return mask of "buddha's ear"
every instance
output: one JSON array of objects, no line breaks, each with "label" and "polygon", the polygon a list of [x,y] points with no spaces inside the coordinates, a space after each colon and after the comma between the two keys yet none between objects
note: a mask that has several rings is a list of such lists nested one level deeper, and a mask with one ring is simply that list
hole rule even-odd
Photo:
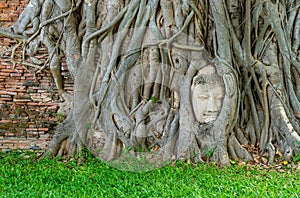
[{"label": "buddha's ear", "polygon": [[235,89],[234,77],[229,73],[225,73],[224,75],[223,73],[223,78],[225,86],[225,91],[226,95],[229,95],[227,96],[232,97],[235,93],[235,91],[236,87]]}]

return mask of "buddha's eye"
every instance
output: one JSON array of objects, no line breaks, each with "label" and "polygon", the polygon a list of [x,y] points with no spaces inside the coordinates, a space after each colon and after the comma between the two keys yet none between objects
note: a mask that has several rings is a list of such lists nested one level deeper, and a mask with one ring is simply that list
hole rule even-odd
[{"label": "buddha's eye", "polygon": [[209,95],[198,95],[198,98],[203,99],[208,99],[209,97]]}]

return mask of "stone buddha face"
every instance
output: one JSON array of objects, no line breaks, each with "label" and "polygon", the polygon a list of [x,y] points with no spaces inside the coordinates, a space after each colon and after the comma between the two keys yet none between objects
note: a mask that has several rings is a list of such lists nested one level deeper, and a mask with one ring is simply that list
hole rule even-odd
[{"label": "stone buddha face", "polygon": [[213,66],[209,65],[201,69],[193,79],[191,89],[192,105],[194,113],[196,120],[202,123],[208,123],[214,121],[217,117],[222,107],[222,104],[225,92],[225,89],[223,81],[221,77],[217,75],[216,69]]}]

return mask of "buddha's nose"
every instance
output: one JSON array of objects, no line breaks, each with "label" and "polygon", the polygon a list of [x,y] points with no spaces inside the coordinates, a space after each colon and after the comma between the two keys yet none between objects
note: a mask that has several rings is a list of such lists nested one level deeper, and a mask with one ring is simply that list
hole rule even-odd
[{"label": "buddha's nose", "polygon": [[218,109],[215,98],[214,96],[210,96],[209,99],[207,109],[208,112],[217,112],[218,110]]}]

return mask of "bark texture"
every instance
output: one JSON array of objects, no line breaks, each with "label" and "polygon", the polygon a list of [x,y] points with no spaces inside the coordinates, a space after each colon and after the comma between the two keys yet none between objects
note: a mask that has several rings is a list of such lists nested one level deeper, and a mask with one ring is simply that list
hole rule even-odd
[{"label": "bark texture", "polygon": [[[252,148],[258,148],[261,156],[267,157],[269,164],[273,163],[276,153],[281,153],[287,161],[299,152],[300,86],[299,38],[300,22],[299,1],[243,0],[214,1],[184,0],[103,0],[31,0],[17,22],[10,28],[0,30],[0,35],[13,38],[23,45],[24,52],[21,63],[30,70],[37,72],[50,68],[63,103],[60,112],[66,112],[67,118],[58,128],[48,151],[52,155],[73,155],[84,147],[88,147],[101,159],[110,161],[144,157],[149,162],[163,162],[173,159],[180,159],[197,161],[210,160],[222,165],[229,165],[230,159],[236,160],[251,161],[256,156]],[[224,92],[221,109],[213,122],[201,123],[197,121],[191,99],[191,88],[198,71],[209,65],[215,68],[219,77],[223,80]],[[65,93],[63,85],[63,79],[60,74],[60,63],[63,56],[66,60],[70,71],[74,78],[74,93]],[[41,44],[47,47],[50,56],[47,62],[41,63],[33,56]],[[94,144],[97,137],[101,139],[100,144]]]}]

